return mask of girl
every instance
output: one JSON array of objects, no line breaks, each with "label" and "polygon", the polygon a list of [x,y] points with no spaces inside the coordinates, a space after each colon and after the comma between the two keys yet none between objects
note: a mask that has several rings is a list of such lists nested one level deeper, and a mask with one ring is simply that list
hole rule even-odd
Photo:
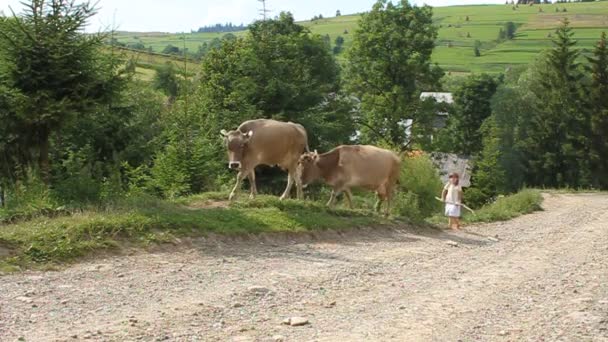
[{"label": "girl", "polygon": [[442,192],[441,198],[445,204],[445,214],[449,219],[449,224],[450,228],[457,231],[460,227],[461,206],[463,194],[461,186],[459,184],[459,177],[458,173],[451,173],[449,176],[449,182],[445,186]]}]

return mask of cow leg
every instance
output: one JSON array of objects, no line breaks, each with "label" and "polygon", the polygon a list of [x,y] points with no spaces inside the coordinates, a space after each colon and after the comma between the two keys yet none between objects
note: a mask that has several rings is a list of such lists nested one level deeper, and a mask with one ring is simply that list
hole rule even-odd
[{"label": "cow leg", "polygon": [[250,195],[249,197],[250,199],[254,199],[257,194],[257,189],[255,177],[255,170],[253,170],[248,174],[248,178],[250,185]]},{"label": "cow leg", "polygon": [[376,212],[380,212],[382,203],[382,200],[380,196],[378,194],[378,198],[375,204],[375,210]]},{"label": "cow leg", "polygon": [[281,201],[290,197],[290,193],[294,182],[294,177],[292,177],[291,173],[288,173],[288,182],[286,188],[284,192],[280,198]]},{"label": "cow leg", "polygon": [[[378,201],[376,204],[376,208],[375,208],[378,213],[380,213],[382,204],[382,202],[386,202],[389,196],[387,188],[385,184],[383,184],[377,189]],[[388,206],[388,201],[387,203],[387,208]]]},{"label": "cow leg", "polygon": [[385,200],[386,204],[385,209],[385,213],[383,214],[387,217],[389,216],[390,212],[391,202],[391,198],[390,194],[387,194]]},{"label": "cow leg", "polygon": [[352,194],[350,190],[351,189],[345,189],[345,196],[347,200],[349,208],[352,209],[353,209],[352,198]]},{"label": "cow leg", "polygon": [[379,213],[380,213],[382,205],[382,204],[386,199],[386,194],[382,191],[378,190],[377,194],[378,198],[378,199],[375,206],[375,211]]},{"label": "cow leg", "polygon": [[327,206],[331,208],[332,208],[335,206],[336,198],[340,195],[340,191],[332,190],[330,198],[328,202],[327,201]]},{"label": "cow leg", "polygon": [[240,190],[241,184],[241,183],[244,178],[248,173],[241,171],[239,171],[236,178],[236,183],[230,194],[229,199],[231,201],[235,199],[239,190]]},{"label": "cow leg", "polygon": [[295,180],[297,196],[298,201],[299,200],[303,200],[304,197],[303,192],[303,187],[302,183],[301,178],[295,171],[293,177]]},{"label": "cow leg", "polygon": [[392,202],[393,194],[394,196],[394,191],[393,187],[388,187],[387,193],[386,196],[386,207],[385,216],[389,217],[388,216],[390,215],[390,211]]}]

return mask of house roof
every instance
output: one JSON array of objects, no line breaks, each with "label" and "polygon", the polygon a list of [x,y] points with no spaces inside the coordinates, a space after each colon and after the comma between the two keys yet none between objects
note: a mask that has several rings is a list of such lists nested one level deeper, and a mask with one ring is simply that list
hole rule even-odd
[{"label": "house roof", "polygon": [[454,102],[453,99],[452,93],[446,92],[422,92],[420,95],[420,99],[433,98],[438,102],[442,103],[446,103],[450,104]]}]

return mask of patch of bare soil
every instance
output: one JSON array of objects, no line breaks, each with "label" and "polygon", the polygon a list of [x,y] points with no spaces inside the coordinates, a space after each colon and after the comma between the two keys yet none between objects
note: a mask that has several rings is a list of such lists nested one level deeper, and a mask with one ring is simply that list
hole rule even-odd
[{"label": "patch of bare soil", "polygon": [[189,204],[187,207],[191,209],[205,209],[224,208],[228,208],[230,205],[230,201],[226,200],[205,200],[207,201],[196,202]]},{"label": "patch of bare soil", "polygon": [[426,229],[364,229],[346,233],[330,232],[302,237],[284,235],[277,239],[266,236],[230,241],[219,238],[209,238],[157,252],[109,257],[79,264],[57,272],[28,272],[0,277],[0,340],[53,341],[97,340],[102,341],[282,341],[473,341],[555,341],[608,341],[608,196],[604,194],[547,195],[543,211],[505,222],[468,227],[466,231],[455,232]]},{"label": "patch of bare soil", "polygon": [[11,255],[11,250],[8,248],[4,247],[0,245],[0,257],[6,257]]}]

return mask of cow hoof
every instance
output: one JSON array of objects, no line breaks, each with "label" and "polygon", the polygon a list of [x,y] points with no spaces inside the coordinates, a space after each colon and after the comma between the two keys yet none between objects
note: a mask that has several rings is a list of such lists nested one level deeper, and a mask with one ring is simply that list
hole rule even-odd
[{"label": "cow hoof", "polygon": [[229,201],[234,201],[232,200],[236,199],[236,195],[235,193],[231,193],[229,197]]},{"label": "cow hoof", "polygon": [[282,201],[288,198],[287,196],[283,195],[278,199],[281,201]]},{"label": "cow hoof", "polygon": [[256,196],[254,194],[250,194],[249,198],[250,200],[254,200]]}]

